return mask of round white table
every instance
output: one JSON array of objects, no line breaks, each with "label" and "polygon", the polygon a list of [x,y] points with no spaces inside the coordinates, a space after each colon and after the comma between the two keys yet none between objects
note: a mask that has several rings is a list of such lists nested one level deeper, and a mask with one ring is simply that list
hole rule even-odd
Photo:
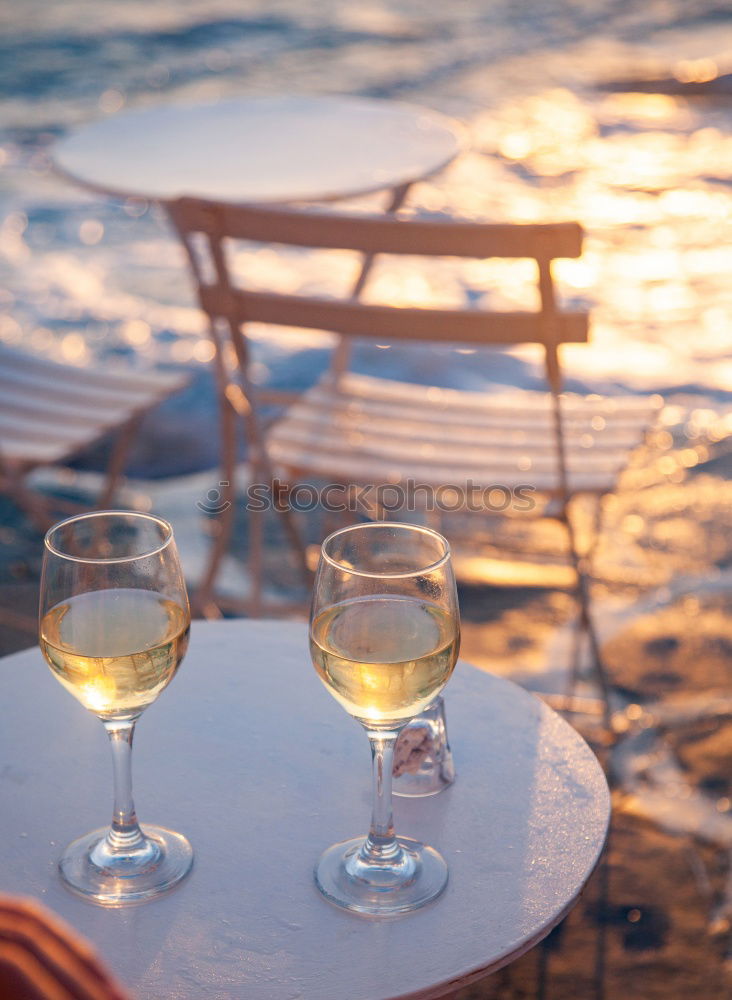
[{"label": "round white table", "polygon": [[253,202],[266,203],[334,200],[386,189],[395,189],[432,175],[446,166],[461,150],[464,138],[460,125],[443,115],[408,104],[351,97],[312,96],[240,97],[207,104],[162,106],[114,115],[88,126],[60,141],[52,153],[57,168],[84,186],[102,193],[164,201],[184,196],[196,196],[224,202]]},{"label": "round white table", "polygon": [[367,831],[370,805],[370,757],[365,735],[325,691],[309,662],[305,625],[274,621],[194,622],[190,650],[172,684],[142,718],[135,741],[135,797],[140,817],[185,832],[195,848],[193,873],[166,897],[133,907],[105,910],[76,897],[61,886],[55,859],[69,840],[105,822],[111,809],[111,763],[104,728],[53,680],[37,648],[0,660],[4,710],[0,731],[0,892],[38,897],[88,938],[139,1000],[375,1000],[440,997],[497,969],[539,942],[572,906],[599,858],[609,822],[609,794],[601,768],[583,740],[550,709],[515,685],[460,663],[446,690],[447,715],[459,778],[447,791],[428,799],[394,799],[397,831],[432,843],[448,861],[451,879],[442,897],[403,918],[383,921],[345,913],[327,903],[313,886],[312,869],[321,851],[331,843]]}]

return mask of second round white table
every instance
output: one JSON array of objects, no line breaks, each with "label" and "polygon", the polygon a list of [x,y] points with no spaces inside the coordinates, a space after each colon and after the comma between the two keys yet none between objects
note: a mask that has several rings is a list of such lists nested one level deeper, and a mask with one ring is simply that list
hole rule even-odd
[{"label": "second round white table", "polygon": [[162,105],[113,115],[85,127],[58,142],[52,155],[58,169],[88,188],[105,194],[165,201],[188,195],[232,203],[275,203],[342,199],[375,191],[400,188],[442,170],[460,152],[465,137],[460,126],[447,116],[413,105],[354,97],[314,96],[240,97],[207,104]]}]

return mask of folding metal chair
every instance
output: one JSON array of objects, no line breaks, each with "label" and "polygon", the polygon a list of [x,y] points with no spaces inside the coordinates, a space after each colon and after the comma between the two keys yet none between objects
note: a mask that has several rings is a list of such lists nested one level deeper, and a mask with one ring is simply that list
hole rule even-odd
[{"label": "folding metal chair", "polygon": [[[190,379],[186,374],[152,373],[101,367],[76,367],[54,362],[32,354],[0,345],[0,490],[11,496],[43,527],[50,519],[50,501],[28,485],[27,477],[33,470],[46,466],[64,466],[80,452],[114,430],[118,436],[109,461],[105,483],[97,502],[100,507],[109,506],[124,468],[129,449],[141,417],[163,400],[184,387]],[[79,509],[79,505],[54,497],[53,508],[61,511]]]},{"label": "folding metal chair", "polygon": [[[595,678],[603,700],[605,720],[609,725],[608,682],[591,613],[590,575],[587,554],[579,551],[570,501],[581,493],[598,498],[612,492],[633,448],[640,445],[662,402],[657,397],[629,396],[608,398],[563,395],[559,346],[588,341],[588,314],[581,311],[564,311],[558,303],[551,268],[553,259],[580,257],[584,232],[576,222],[534,225],[490,224],[451,220],[421,220],[228,205],[185,197],[166,206],[189,255],[201,307],[209,318],[216,354],[224,432],[232,440],[235,411],[246,420],[253,469],[270,483],[276,473],[284,482],[299,483],[315,478],[354,487],[370,484],[423,484],[435,490],[448,484],[458,487],[531,486],[549,502],[543,511],[565,527],[570,562],[575,574],[580,630],[589,637]],[[401,307],[363,303],[357,298],[364,280],[346,300],[249,290],[234,284],[226,249],[232,239],[302,247],[352,250],[362,254],[368,268],[375,255],[411,255],[471,258],[531,258],[536,262],[539,310],[501,311]],[[354,338],[366,338],[381,345],[405,342],[420,345],[443,343],[482,348],[532,343],[543,347],[546,392],[510,391],[494,395],[418,385],[348,371],[349,346]],[[257,387],[251,377],[246,325],[251,322],[331,331],[342,337],[330,369],[318,383],[296,400]],[[261,596],[262,542],[253,513],[252,552],[256,604]],[[281,417],[266,431],[261,422],[260,405],[279,400],[287,405]],[[285,524],[304,568],[307,556],[289,512]],[[234,483],[234,449],[229,443],[222,480]],[[223,546],[231,526],[220,531]]]}]

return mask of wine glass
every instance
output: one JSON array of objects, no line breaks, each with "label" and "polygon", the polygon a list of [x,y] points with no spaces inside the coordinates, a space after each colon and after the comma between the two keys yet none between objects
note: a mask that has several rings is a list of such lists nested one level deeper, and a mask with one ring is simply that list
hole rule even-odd
[{"label": "wine glass", "polygon": [[432,702],[452,674],[459,650],[459,610],[448,542],[432,529],[394,522],[372,522],[337,530],[323,541],[315,582],[310,631],[310,647],[313,664],[330,694],[365,728],[372,750],[374,799],[371,827],[367,836],[336,844],[322,854],[314,875],[319,890],[334,904],[359,913],[383,915],[404,913],[428,903],[445,888],[448,867],[437,851],[413,840],[395,835],[392,816],[391,789],[394,746],[401,729]]},{"label": "wine glass", "polygon": [[139,827],[132,798],[131,751],[135,724],[144,709],[155,700],[172,679],[187,649],[190,623],[189,603],[171,526],[159,517],[135,512],[101,511],[69,518],[50,529],[46,534],[40,592],[40,648],[55,677],[88,709],[101,719],[111,743],[114,775],[114,804],[111,826],[94,831],[68,845],[59,862],[61,876],[73,891],[99,904],[118,905],[144,900],[171,888],[189,872],[193,858],[191,846],[182,835],[161,827]]}]

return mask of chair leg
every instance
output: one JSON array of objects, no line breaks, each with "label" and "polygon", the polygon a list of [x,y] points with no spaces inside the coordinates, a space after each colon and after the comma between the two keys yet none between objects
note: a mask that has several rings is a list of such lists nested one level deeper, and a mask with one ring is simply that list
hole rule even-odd
[{"label": "chair leg", "polygon": [[262,611],[264,560],[264,536],[266,511],[253,510],[248,512],[249,550],[250,592],[250,613],[253,618],[261,617]]},{"label": "chair leg", "polygon": [[142,414],[138,414],[126,423],[120,430],[116,441],[112,450],[107,469],[107,477],[105,486],[96,505],[97,509],[106,509],[110,507],[120,479],[126,466],[131,445],[142,419]]},{"label": "chair leg", "polygon": [[[269,461],[266,457],[262,463],[254,466],[255,477],[261,482],[269,481],[272,499],[291,549],[294,553],[298,562],[304,585],[309,589],[313,581],[313,576],[307,561],[307,546],[296,523],[289,501],[289,492],[286,486],[275,493],[275,482],[281,482],[275,479]],[[265,535],[266,511],[252,510],[249,514],[249,567],[252,584],[251,599],[251,615],[256,617],[262,614],[264,609],[263,594],[263,584],[265,553]]]},{"label": "chair leg", "polygon": [[[573,633],[572,649],[570,659],[570,675],[568,689],[568,694],[572,697],[575,693],[580,679],[581,661],[585,631],[581,616],[577,620]],[[591,567],[594,553],[597,546],[602,528],[602,498],[600,498],[596,505],[593,519],[592,536],[583,560],[584,566]],[[591,570],[588,575],[591,577]]]},{"label": "chair leg", "polygon": [[346,484],[342,484],[343,493],[348,502],[344,505],[346,509],[342,510],[332,510],[324,509],[318,523],[319,525],[321,538],[324,538],[333,532],[350,524],[354,518],[356,511],[350,512],[349,508],[354,495],[354,489]]},{"label": "chair leg", "polygon": [[[236,427],[237,413],[224,392],[219,392],[221,440],[221,490],[222,508],[216,522],[215,535],[206,571],[195,596],[195,608],[207,617],[219,617],[220,612],[214,596],[215,583],[233,532],[235,513],[236,446],[237,442]],[[245,414],[250,454],[255,456],[251,464],[254,481],[269,482],[276,510],[281,518],[289,542],[298,559],[306,587],[312,584],[312,574],[307,563],[306,545],[301,537],[288,503],[282,503],[280,498],[275,498],[275,480],[267,455],[263,454],[259,428],[251,419],[250,414]],[[251,587],[247,610],[255,618],[263,613],[263,587],[266,511],[248,510],[249,551],[248,564]]]},{"label": "chair leg", "polygon": [[567,696],[571,698],[575,695],[579,684],[581,665],[584,634],[580,618],[578,617],[572,630],[572,643],[569,663],[570,663],[569,677],[567,687]]},{"label": "chair leg", "polygon": [[[579,615],[579,632],[587,636],[590,648],[593,676],[601,697],[602,705],[603,722],[607,732],[612,732],[612,718],[610,702],[610,689],[608,674],[600,648],[600,644],[591,613],[591,583],[589,575],[585,568],[585,561],[578,551],[575,529],[569,511],[565,505],[561,517],[567,532],[571,559],[577,582],[575,591]],[[578,678],[579,668],[578,663],[572,667],[572,684],[575,685]],[[594,549],[594,539],[590,552]],[[578,651],[575,647],[575,656]]]},{"label": "chair leg", "polygon": [[313,582],[313,574],[309,567],[307,559],[307,544],[299,529],[288,501],[279,511],[283,526],[291,547],[295,554],[305,586],[309,589]]},{"label": "chair leg", "polygon": [[20,509],[24,511],[35,528],[43,534],[53,524],[45,503],[25,485],[24,479],[30,470],[25,467],[20,463],[5,459],[0,454],[0,491],[8,496]]},{"label": "chair leg", "polygon": [[600,692],[603,712],[603,723],[608,732],[612,732],[612,716],[610,702],[610,688],[608,680],[607,669],[601,652],[599,640],[592,617],[590,607],[591,598],[590,591],[590,582],[586,574],[580,568],[577,592],[580,610],[580,617],[582,628],[588,638],[593,669],[594,678]]},{"label": "chair leg", "polygon": [[235,484],[236,438],[235,413],[226,399],[220,397],[221,457],[221,479],[219,485],[221,489],[221,510],[216,519],[214,530],[214,536],[205,573],[196,591],[193,602],[196,612],[207,618],[220,617],[220,613],[213,596],[213,591],[223,558],[228,548],[232,533],[235,513]]}]

